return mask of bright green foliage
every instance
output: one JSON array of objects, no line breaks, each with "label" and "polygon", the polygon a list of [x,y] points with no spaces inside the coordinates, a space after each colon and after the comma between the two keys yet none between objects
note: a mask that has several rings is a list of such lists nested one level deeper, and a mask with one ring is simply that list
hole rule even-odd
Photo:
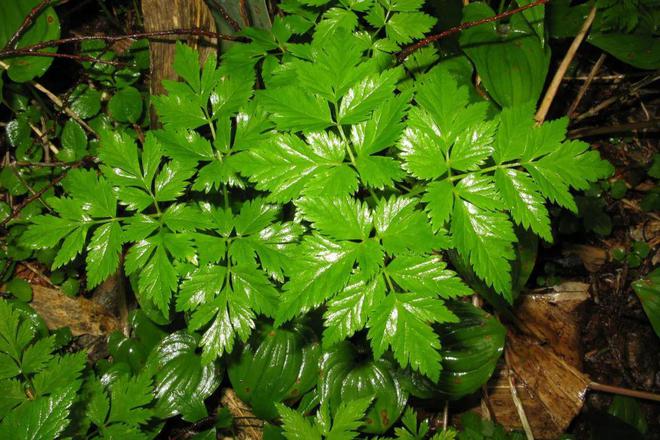
[{"label": "bright green foliage", "polygon": [[[418,422],[418,418],[416,412],[409,407],[408,407],[401,419],[403,426],[395,428],[396,440],[424,440],[430,430],[429,423],[425,420]],[[430,439],[433,440],[455,440],[457,432],[451,428],[445,430],[436,432]]]},{"label": "bright green foliage", "polygon": [[[173,292],[177,291],[182,278],[180,294],[176,302],[177,310],[190,312],[190,330],[204,329],[201,341],[204,362],[208,363],[233,348],[235,335],[245,341],[250,334],[257,314],[274,315],[277,303],[277,290],[273,283],[283,281],[288,249],[302,232],[300,224],[279,221],[281,208],[258,198],[244,203],[234,213],[227,197],[223,207],[208,203],[178,203],[186,191],[224,189],[226,196],[229,187],[244,185],[231,166],[235,153],[259,141],[264,130],[270,127],[261,111],[247,101],[251,95],[251,82],[235,82],[220,75],[211,57],[200,73],[195,52],[180,44],[177,49],[177,71],[188,83],[170,83],[169,95],[155,101],[167,128],[157,132],[148,132],[141,147],[126,131],[102,131],[99,152],[101,175],[91,170],[72,170],[62,184],[67,196],[49,200],[57,215],[38,216],[23,240],[32,248],[51,248],[62,242],[52,267],[60,267],[84,252],[86,256],[89,288],[98,284],[117,270],[121,249],[128,244],[124,271],[137,279],[138,295],[158,308],[163,316],[168,316]],[[213,145],[194,130],[200,125],[169,112],[168,102],[179,102],[172,107],[181,110],[190,102],[199,103],[203,121],[215,136]],[[205,115],[207,105],[213,110]],[[232,136],[232,124],[237,126]]]},{"label": "bright green foliage", "polygon": [[153,410],[144,407],[151,403],[153,399],[151,378],[146,373],[135,377],[125,376],[119,376],[106,387],[98,380],[93,380],[88,384],[89,402],[85,414],[98,430],[101,438],[112,438],[124,436],[140,436],[136,438],[144,438],[139,426],[145,424],[153,415]]},{"label": "bright green foliage", "polygon": [[412,175],[429,183],[422,198],[435,229],[449,225],[455,247],[464,258],[469,260],[477,274],[510,301],[511,280],[508,261],[514,259],[513,244],[516,240],[511,220],[533,231],[548,241],[552,241],[548,212],[544,205],[546,199],[573,210],[577,209],[568,188],[586,189],[589,182],[609,175],[611,167],[600,159],[597,153],[588,151],[588,144],[576,141],[565,141],[566,121],[560,120],[534,126],[532,106],[516,106],[504,109],[496,121],[486,121],[486,108],[480,103],[469,103],[468,90],[461,86],[447,73],[434,69],[416,84],[415,100],[419,105],[409,112],[408,125],[399,143],[404,168]]},{"label": "bright green foliage", "polygon": [[228,366],[228,376],[236,393],[241,400],[249,404],[256,416],[266,420],[275,419],[278,413],[275,404],[283,401],[292,402],[297,400],[315,386],[319,375],[320,345],[312,328],[306,322],[295,322],[287,326],[278,328],[265,324],[260,325],[248,343],[242,349],[240,356],[233,355]]},{"label": "bright green foliage", "polygon": [[[60,35],[60,23],[57,15],[52,7],[48,7],[34,20],[17,42],[16,49],[45,41],[58,39]],[[40,4],[40,0],[8,0],[3,3],[3,12],[0,18],[0,47],[4,48],[30,11]],[[9,64],[8,75],[11,80],[17,82],[26,82],[44,74],[51,64],[54,58],[44,57],[22,56],[24,57],[15,57],[5,61]],[[50,52],[56,52],[55,48],[49,48],[41,51]],[[2,83],[0,79],[0,93],[2,90]]]},{"label": "bright green foliage", "polygon": [[155,376],[154,391],[156,400],[154,412],[157,417],[164,419],[179,414],[186,420],[195,421],[207,416],[204,400],[210,396],[219,385],[221,377],[221,369],[214,363],[203,365],[201,356],[196,353],[198,346],[198,338],[194,335],[182,331],[171,334],[162,339],[159,343],[151,352],[145,368],[149,372]]},{"label": "bright green foliage", "polygon": [[314,419],[306,418],[298,412],[280,404],[276,405],[283,422],[284,436],[289,440],[351,440],[358,437],[357,429],[362,425],[362,419],[372,399],[354,399],[341,404],[331,419],[327,406],[321,406]]},{"label": "bright green foliage", "polygon": [[456,436],[460,440],[482,439],[522,440],[526,438],[525,433],[518,431],[508,431],[501,425],[485,419],[481,419],[479,415],[473,412],[467,412],[461,416],[461,423],[464,429]]},{"label": "bright green foliage", "polygon": [[38,333],[38,328],[19,309],[12,307],[6,300],[0,300],[0,390],[4,391],[0,406],[0,437],[5,438],[30,439],[37,438],[56,438],[69,424],[69,413],[82,382],[80,376],[86,362],[86,356],[84,352],[62,355],[55,354],[55,336],[42,338]]},{"label": "bright green foliage", "polygon": [[[433,20],[420,11],[422,1],[286,2],[281,7],[292,14],[277,19],[271,30],[245,30],[252,42],[232,45],[217,66],[214,56],[201,63],[195,50],[177,43],[174,67],[182,82],[165,81],[166,95],[152,98],[164,128],[147,132],[139,145],[128,130],[100,130],[99,170],[73,170],[63,182],[64,197],[48,199],[55,213],[35,217],[23,240],[30,248],[59,248],[52,266],[57,268],[85,254],[89,287],[97,285],[118,268],[120,251],[126,249],[124,271],[134,279],[140,303],[158,310],[167,321],[173,309],[186,315],[188,331],[201,333],[202,362],[207,365],[250,337],[259,315],[273,317],[277,326],[319,307],[324,307],[323,345],[328,348],[364,330],[375,358],[389,354],[401,365],[437,380],[441,369],[440,341],[432,326],[457,320],[443,302],[472,292],[446,265],[437,251],[455,249],[485,283],[512,302],[511,260],[515,259],[515,223],[551,242],[552,234],[546,200],[575,209],[569,189],[585,189],[590,182],[607,175],[610,169],[585,143],[565,140],[566,120],[533,125],[533,105],[513,103],[494,118],[490,106],[454,77],[460,68],[433,68],[405,87],[398,85],[407,75],[390,54],[432,26]],[[110,109],[117,120],[133,120],[137,112],[126,88]],[[310,45],[290,42],[294,34],[307,32],[301,22],[318,19]],[[253,93],[258,60],[265,88]],[[352,30],[376,28],[371,36]]]},{"label": "bright green foliage", "polygon": [[[9,390],[0,429],[57,436],[65,430],[70,410],[80,413],[80,423],[67,428],[103,438],[148,438],[156,435],[162,420],[176,415],[194,423],[208,415],[203,401],[214,393],[222,378],[217,359],[240,350],[229,362],[229,375],[236,392],[264,418],[281,417],[287,439],[353,439],[361,432],[383,434],[403,413],[414,377],[437,385],[466,373],[465,386],[439,390],[454,399],[477,389],[490,375],[503,345],[504,330],[495,319],[469,333],[446,302],[473,292],[444,260],[447,254],[458,255],[453,267],[464,265],[492,289],[511,303],[518,284],[510,263],[516,258],[517,226],[553,241],[547,201],[577,211],[571,192],[610,174],[610,167],[583,142],[566,140],[567,119],[535,125],[533,102],[541,92],[549,58],[538,13],[512,18],[510,35],[502,38],[493,24],[467,35],[464,48],[501,111],[480,97],[465,77],[473,74],[469,60],[443,61],[432,47],[418,52],[399,65],[394,56],[403,46],[424,37],[437,21],[422,11],[423,0],[284,0],[270,29],[245,28],[240,34],[250,42],[232,42],[219,61],[211,55],[203,63],[195,50],[177,42],[174,69],[180,81],[164,81],[165,95],[150,97],[163,128],[143,131],[148,109],[130,71],[123,74],[99,63],[87,65],[95,82],[115,89],[107,106],[96,89],[81,85],[73,94],[70,107],[93,125],[100,139],[89,139],[78,123],[67,123],[62,132],[62,158],[80,159],[95,147],[96,165],[76,164],[61,184],[43,196],[51,211],[32,210],[27,232],[14,232],[26,252],[50,252],[53,271],[75,262],[85,262],[88,291],[124,267],[144,314],[175,331],[167,337],[158,327],[147,338],[133,321],[133,334],[111,337],[112,362],[100,363],[79,392],[84,355],[55,355],[55,337],[34,338],[9,307],[0,309],[0,378]],[[427,436],[430,427],[409,410],[395,435],[403,440]],[[27,113],[10,126],[12,148],[22,152],[32,145]],[[29,191],[17,176],[3,170],[0,179],[14,196]],[[318,316],[319,331],[309,329],[310,337],[296,326],[301,314]],[[500,55],[520,67],[513,82]],[[102,43],[84,46],[91,53],[104,58]],[[478,4],[467,6],[479,16],[491,14]],[[479,365],[462,363],[473,353],[481,356]],[[300,401],[301,413],[278,404]],[[458,327],[463,337],[457,342],[446,336]],[[26,398],[23,381],[29,379],[33,398]],[[504,73],[484,74],[494,62]],[[358,352],[353,343],[364,338],[365,352]],[[263,333],[263,316],[275,321]],[[471,350],[477,340],[488,340],[480,350]],[[313,420],[301,414],[319,407]],[[432,437],[453,439],[453,430]],[[21,419],[32,421],[17,429]]]},{"label": "bright green foliage", "polygon": [[[475,65],[486,89],[494,100],[501,106],[506,107],[524,104],[528,102],[536,103],[543,89],[550,62],[550,45],[544,44],[543,21],[543,6],[537,6],[525,11],[527,13],[513,15],[508,23],[492,22],[467,29],[460,34],[459,41],[462,49]],[[472,2],[464,8],[462,18],[463,22],[475,21],[494,16],[495,12],[486,2]],[[532,2],[526,0],[518,2],[521,6]]]},{"label": "bright green foliage", "polygon": [[648,423],[645,415],[638,400],[631,397],[616,395],[608,409],[608,413],[620,419],[626,423],[634,427],[642,434],[647,434],[648,430]]}]

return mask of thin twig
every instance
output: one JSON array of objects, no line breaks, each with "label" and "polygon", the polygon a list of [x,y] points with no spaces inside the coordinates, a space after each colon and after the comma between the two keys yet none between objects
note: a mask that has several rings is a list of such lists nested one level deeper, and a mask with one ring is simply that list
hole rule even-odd
[{"label": "thin twig", "polygon": [[517,14],[525,10],[548,3],[551,0],[536,0],[536,1],[527,5],[504,12],[491,17],[464,23],[446,30],[437,34],[432,35],[421,40],[403,49],[397,56],[397,60],[401,62],[407,58],[413,52],[434,42],[460,32],[466,29],[483,24],[500,20],[507,17]]},{"label": "thin twig", "polygon": [[542,123],[545,119],[558,90],[563,78],[571,63],[578,49],[589,30],[596,14],[596,6],[594,5],[591,9],[579,32],[576,36],[559,66],[548,88],[535,117],[537,123]]},{"label": "thin twig", "polygon": [[[80,117],[80,116],[67,106],[64,103],[60,98],[48,89],[41,84],[35,81],[31,81],[30,84],[47,96],[57,107],[59,107],[65,111],[65,113],[81,125],[85,129],[91,134],[98,138],[97,133],[84,121]],[[0,60],[0,68],[5,69],[5,70],[9,68],[9,65]]]},{"label": "thin twig", "polygon": [[8,41],[4,48],[7,49],[14,49],[20,39],[27,30],[32,24],[34,20],[45,8],[49,6],[51,0],[43,0],[30,11],[16,31]]},{"label": "thin twig", "polygon": [[218,0],[211,0],[211,2],[215,8],[219,13],[227,24],[236,32],[240,32],[241,28],[240,24],[232,17],[224,7]]},{"label": "thin twig", "polygon": [[33,189],[16,168],[12,168],[12,171],[15,176],[20,182],[33,196],[37,198],[40,202],[48,211],[52,211],[51,207],[41,198],[41,194],[39,194]]},{"label": "thin twig", "polygon": [[595,105],[585,112],[575,117],[573,122],[578,122],[582,120],[596,115],[604,109],[615,103],[622,98],[626,98],[636,93],[641,89],[660,79],[660,71],[657,71],[634,84],[622,93],[607,99]]},{"label": "thin twig", "polygon": [[487,413],[491,416],[487,419],[492,421],[497,422],[497,420],[495,412],[491,402],[488,390],[487,384],[483,384],[482,387],[482,402],[486,403],[485,404],[485,406]]},{"label": "thin twig", "polygon": [[607,56],[606,53],[602,53],[592,68],[585,82],[582,84],[574,101],[570,107],[567,113],[570,119],[574,114],[581,101],[585,95],[595,76],[602,66]]},{"label": "thin twig", "polygon": [[119,67],[123,67],[127,65],[127,63],[119,61],[105,60],[98,58],[90,57],[82,55],[53,52],[30,51],[23,49],[13,49],[11,50],[3,50],[0,54],[0,58],[6,59],[7,58],[22,56],[34,57],[57,58],[70,59],[79,62],[90,62],[115,66]]},{"label": "thin twig", "polygon": [[660,394],[650,392],[634,390],[616,386],[602,384],[595,382],[590,382],[588,386],[591,390],[604,392],[648,400],[659,401],[660,403]]},{"label": "thin twig", "polygon": [[59,161],[51,162],[44,162],[14,161],[5,166],[14,167],[21,167],[44,168],[53,168],[58,167],[67,168],[72,166],[78,162],[57,162]]},{"label": "thin twig", "polygon": [[[94,40],[102,40],[107,42],[123,40],[128,38],[139,39],[143,38],[154,39],[157,37],[181,35],[190,36],[198,36],[233,41],[244,41],[244,37],[240,37],[206,30],[199,28],[179,28],[177,29],[163,30],[146,32],[142,32],[120,35],[90,35],[78,36],[46,41],[21,48],[23,50],[30,51],[34,51],[45,48],[59,46],[71,43]],[[0,52],[0,58],[5,52],[4,50]]]},{"label": "thin twig", "polygon": [[89,132],[89,133],[98,138],[98,135],[93,128],[86,123],[78,114],[69,107],[65,105],[63,101],[59,97],[39,83],[37,82],[32,82],[33,86],[38,90],[45,94],[57,107],[61,108],[64,112],[78,123]]},{"label": "thin twig", "polygon": [[30,121],[29,125],[32,130],[38,136],[40,141],[45,144],[47,144],[49,150],[55,154],[59,154],[59,149],[49,140],[48,136],[32,123]]},{"label": "thin twig", "polygon": [[0,228],[4,228],[12,219],[16,218],[27,205],[43,196],[48,191],[62,181],[66,176],[68,170],[77,168],[85,164],[89,161],[89,158],[85,158],[75,163],[71,164],[71,167],[67,170],[64,170],[60,175],[56,177],[48,184],[31,196],[24,199],[18,204],[14,206],[10,215],[2,221],[0,223]]},{"label": "thin twig", "polygon": [[528,440],[532,440],[534,439],[532,430],[526,415],[523,404],[518,395],[516,386],[515,381],[512,370],[509,365],[508,354],[505,351],[505,359],[507,374],[508,381],[513,402],[516,409],[522,425],[524,431]]},{"label": "thin twig", "polygon": [[573,139],[578,138],[616,133],[622,133],[639,130],[648,130],[655,131],[660,129],[660,119],[654,119],[647,121],[642,121],[609,126],[586,127],[568,131],[568,137]]},{"label": "thin twig", "polygon": [[52,288],[57,288],[57,286],[46,276],[40,271],[27,261],[24,261],[20,263],[25,266],[25,267],[36,275],[49,285]]},{"label": "thin twig", "polygon": [[443,431],[446,431],[448,427],[449,411],[449,400],[445,400],[445,402],[443,412]]}]

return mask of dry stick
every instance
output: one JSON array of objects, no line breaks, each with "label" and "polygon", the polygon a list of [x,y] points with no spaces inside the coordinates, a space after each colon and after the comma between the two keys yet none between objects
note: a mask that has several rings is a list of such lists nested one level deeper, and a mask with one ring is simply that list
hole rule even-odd
[{"label": "dry stick", "polygon": [[38,5],[34,7],[26,17],[19,27],[9,40],[5,46],[5,49],[8,48],[14,49],[16,45],[21,37],[27,30],[32,24],[34,19],[50,4],[50,0],[42,0]]},{"label": "dry stick", "polygon": [[48,139],[47,135],[32,123],[30,121],[29,125],[32,130],[39,138],[42,143],[47,143],[48,147],[54,154],[58,154],[59,153],[59,149]]},{"label": "dry stick", "polygon": [[[49,190],[63,180],[66,176],[68,170],[64,170],[60,175],[55,178],[47,185],[31,196],[26,198],[20,203],[14,206],[10,215],[2,221],[0,223],[0,228],[4,228],[11,220],[18,216],[23,209],[30,203],[38,199]],[[75,163],[71,164],[69,170],[72,169],[77,168],[88,162],[91,158],[86,157]]]},{"label": "dry stick", "polygon": [[434,35],[425,38],[403,49],[397,56],[397,60],[401,62],[408,56],[415,51],[432,43],[472,27],[491,22],[497,21],[531,8],[548,3],[551,0],[536,0],[536,1],[527,5],[504,12],[500,14],[482,19],[464,23]]},{"label": "dry stick", "polygon": [[525,412],[523,404],[518,395],[514,377],[513,376],[513,370],[511,369],[509,363],[508,354],[505,350],[505,361],[507,372],[507,376],[510,388],[511,396],[519,417],[524,431],[528,440],[534,440],[533,433]]},{"label": "dry stick", "polygon": [[47,277],[40,271],[33,266],[28,262],[24,261],[20,263],[25,266],[25,267],[36,275],[44,281],[52,288],[53,288],[57,289],[58,287]]},{"label": "dry stick", "polygon": [[591,136],[602,135],[616,133],[621,133],[638,130],[651,130],[655,131],[660,129],[660,119],[654,119],[647,121],[642,121],[602,127],[586,127],[568,131],[568,138],[581,138]]},{"label": "dry stick", "polygon": [[567,112],[569,119],[574,115],[575,111],[586,93],[596,74],[599,70],[604,62],[607,56],[605,53],[602,53],[592,68],[586,80],[580,88],[577,96]]},{"label": "dry stick", "polygon": [[443,411],[443,431],[446,431],[448,426],[449,406],[449,401],[445,399],[445,403]]},{"label": "dry stick", "polygon": [[562,80],[574,57],[579,47],[589,30],[596,14],[596,6],[594,5],[591,9],[580,30],[573,41],[556,72],[537,112],[535,118],[538,124],[542,123],[545,119],[558,90]]},{"label": "dry stick", "polygon": [[604,392],[648,400],[651,400],[660,402],[660,394],[649,392],[634,390],[629,389],[616,386],[608,385],[603,384],[595,382],[590,382],[588,386],[591,390]]},{"label": "dry stick", "polygon": [[[77,122],[91,134],[98,138],[97,133],[71,109],[67,106],[65,106],[62,100],[56,95],[45,87],[39,83],[35,81],[31,81],[31,83],[36,89],[40,91],[44,94],[57,106],[64,110],[67,115],[68,115]],[[0,68],[7,70],[10,66],[0,60]]]},{"label": "dry stick", "polygon": [[644,87],[660,79],[660,72],[657,71],[636,83],[623,93],[609,98],[594,106],[585,112],[575,117],[573,122],[578,122],[584,119],[597,115],[602,110],[613,104],[623,97],[627,97],[637,92]]}]

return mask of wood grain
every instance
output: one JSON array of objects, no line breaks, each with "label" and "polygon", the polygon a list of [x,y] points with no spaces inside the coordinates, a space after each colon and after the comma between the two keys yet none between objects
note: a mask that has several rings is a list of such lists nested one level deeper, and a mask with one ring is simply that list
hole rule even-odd
[{"label": "wood grain", "polygon": [[[153,31],[180,28],[199,28],[215,32],[216,27],[213,15],[203,0],[142,0],[142,9],[144,20],[145,31]],[[162,79],[177,79],[172,65],[174,56],[176,37],[163,37],[162,39],[152,41],[150,45],[151,74],[150,81],[151,94],[161,94],[165,91],[162,86]],[[202,61],[210,54],[216,52],[217,43],[216,39],[210,39],[203,37],[195,37],[191,36],[186,41],[189,45],[200,50]]]}]

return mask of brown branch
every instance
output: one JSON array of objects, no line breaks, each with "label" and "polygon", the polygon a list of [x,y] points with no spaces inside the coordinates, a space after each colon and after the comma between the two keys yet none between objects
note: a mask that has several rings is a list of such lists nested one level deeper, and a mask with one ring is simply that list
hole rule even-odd
[{"label": "brown branch", "polygon": [[16,218],[25,207],[32,202],[42,197],[45,193],[63,180],[66,176],[68,171],[72,169],[78,168],[92,161],[93,157],[86,157],[77,162],[71,163],[69,168],[56,177],[47,185],[35,193],[31,196],[26,198],[13,207],[11,214],[0,223],[0,228],[4,228],[12,219]]},{"label": "brown branch", "polygon": [[525,10],[548,3],[551,0],[536,0],[536,1],[527,5],[501,13],[491,17],[464,23],[446,30],[437,34],[432,35],[421,40],[403,49],[397,56],[397,60],[401,62],[413,52],[434,42],[455,34],[472,27],[491,22],[498,21],[502,19],[519,13]]},{"label": "brown branch", "polygon": [[648,400],[656,401],[660,401],[660,394],[650,392],[634,390],[620,387],[616,386],[608,385],[595,382],[590,382],[588,386],[591,390],[611,393],[625,396]]},{"label": "brown branch", "polygon": [[49,6],[51,0],[42,0],[39,4],[32,9],[29,13],[16,31],[8,41],[4,49],[14,49],[16,46],[19,40],[27,30],[32,24],[34,20],[45,8]]},{"label": "brown branch", "polygon": [[660,119],[650,119],[652,120],[620,124],[612,126],[603,126],[579,128],[568,132],[568,137],[572,139],[579,138],[617,133],[623,133],[631,131],[644,130],[656,131],[660,129]]},{"label": "brown branch", "polygon": [[42,57],[71,59],[80,62],[90,62],[102,64],[106,64],[121,67],[126,66],[126,63],[117,61],[105,60],[97,58],[80,55],[52,52],[41,52],[31,51],[24,49],[12,49],[0,51],[0,58],[8,58],[20,56]]},{"label": "brown branch", "polygon": [[636,95],[640,90],[656,81],[660,80],[660,70],[652,73],[636,83],[635,83],[628,89],[597,104],[585,112],[581,114],[574,116],[574,122],[576,123],[588,118],[595,116],[601,111],[620,100],[624,101],[629,98]]},{"label": "brown branch", "polygon": [[217,0],[211,0],[211,2],[216,9],[223,18],[226,23],[236,32],[241,31],[241,26],[228,12]]},{"label": "brown branch", "polygon": [[78,162],[61,162],[57,161],[53,162],[42,162],[20,161],[13,161],[5,166],[14,167],[23,167],[42,168],[61,167],[65,168],[69,167],[73,165]]},{"label": "brown branch", "polygon": [[[30,51],[34,51],[45,48],[59,46],[71,43],[94,40],[102,40],[107,42],[123,40],[129,38],[140,39],[142,38],[153,39],[164,36],[184,35],[201,36],[209,38],[214,38],[231,41],[244,41],[245,38],[206,30],[199,28],[187,28],[183,29],[176,29],[136,33],[120,35],[98,35],[78,36],[46,41],[21,48],[21,50]],[[0,52],[0,58],[6,51],[4,50]]]},{"label": "brown branch", "polygon": [[604,62],[607,57],[606,53],[602,53],[590,71],[587,78],[580,88],[578,93],[575,99],[569,108],[567,114],[569,118],[573,117],[579,105],[584,97],[594,78],[602,66]]}]

